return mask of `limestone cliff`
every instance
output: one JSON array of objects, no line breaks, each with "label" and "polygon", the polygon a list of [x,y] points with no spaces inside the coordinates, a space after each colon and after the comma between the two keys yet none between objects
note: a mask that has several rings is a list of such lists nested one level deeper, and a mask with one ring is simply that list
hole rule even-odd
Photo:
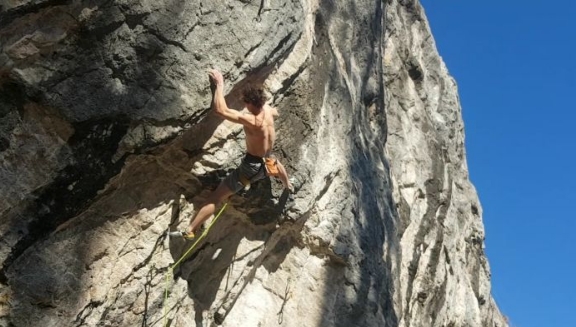
[{"label": "limestone cliff", "polygon": [[[0,288],[0,327],[98,326],[342,326],[507,326],[490,294],[490,272],[483,248],[482,211],[466,168],[463,127],[456,86],[438,54],[421,5],[413,0],[368,1],[270,0],[153,1],[143,0],[4,0],[0,10]],[[238,93],[246,84],[264,84],[279,112],[275,152],[294,178],[297,189],[294,205],[288,205],[279,181],[261,181],[244,194],[235,195],[208,235],[165,283],[169,268],[192,245],[184,240],[167,238],[164,232],[185,226],[194,210],[227,173],[237,165],[244,152],[242,128],[217,117],[209,110],[210,94],[206,70],[215,66],[225,73],[228,105],[239,108]]]}]

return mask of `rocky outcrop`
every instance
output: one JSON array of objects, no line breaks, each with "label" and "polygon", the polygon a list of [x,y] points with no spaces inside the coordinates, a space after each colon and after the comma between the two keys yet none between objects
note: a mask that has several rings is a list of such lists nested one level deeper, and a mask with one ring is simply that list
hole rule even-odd
[{"label": "rocky outcrop", "polygon": [[[3,3],[0,14],[0,198],[0,263],[0,326],[11,326],[405,326],[507,326],[490,294],[490,272],[483,249],[481,208],[467,174],[462,123],[456,87],[436,51],[422,8],[414,1],[229,0],[225,1],[25,0]],[[164,236],[166,231],[185,226],[195,209],[226,174],[238,164],[244,150],[242,129],[215,116],[209,109],[210,97],[206,71],[214,66],[225,72],[228,105],[239,108],[238,93],[247,84],[264,84],[279,112],[276,152],[294,178],[297,189],[294,205],[289,205],[278,180],[262,181],[243,194],[233,196],[205,239],[171,272],[171,268],[193,244]]]},{"label": "rocky outcrop", "polygon": [[484,234],[481,209],[476,192],[469,180],[464,144],[464,131],[456,85],[438,54],[422,9],[418,4],[389,4],[387,15],[387,33],[385,41],[386,109],[388,126],[387,157],[390,162],[394,199],[398,214],[399,245],[403,252],[395,274],[402,277],[396,282],[398,310],[402,313],[402,326],[507,326],[490,295],[490,272],[484,251]]}]

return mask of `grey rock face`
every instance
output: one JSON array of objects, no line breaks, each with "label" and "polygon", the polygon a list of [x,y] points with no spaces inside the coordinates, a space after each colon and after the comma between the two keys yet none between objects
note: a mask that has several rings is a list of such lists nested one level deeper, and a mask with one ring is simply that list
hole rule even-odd
[{"label": "grey rock face", "polygon": [[387,17],[386,53],[384,60],[387,90],[386,97],[388,125],[387,157],[390,161],[394,200],[398,213],[398,227],[399,243],[402,250],[396,274],[403,277],[396,281],[398,310],[403,312],[401,326],[503,326],[507,324],[497,309],[490,294],[490,271],[484,252],[484,233],[481,217],[481,208],[474,188],[469,181],[464,148],[464,131],[456,85],[437,52],[421,7],[417,4],[404,6],[394,2],[388,6]]},{"label": "grey rock face", "polygon": [[[507,326],[490,294],[489,269],[483,250],[482,210],[468,177],[463,144],[463,129],[456,87],[436,51],[420,5],[412,1],[331,1],[302,0],[150,1],[46,0],[42,1],[9,1],[0,8],[0,199],[0,263],[0,326],[11,326],[405,326]],[[238,92],[247,84],[263,84],[272,95],[271,104],[278,108],[276,153],[294,178],[297,189],[294,205],[288,206],[279,181],[261,181],[244,194],[234,196],[207,235],[172,272],[171,268],[193,244],[164,236],[166,231],[184,227],[204,198],[241,159],[244,149],[242,127],[221,120],[209,111],[210,94],[206,70],[215,66],[225,73],[228,105],[239,108]]]}]

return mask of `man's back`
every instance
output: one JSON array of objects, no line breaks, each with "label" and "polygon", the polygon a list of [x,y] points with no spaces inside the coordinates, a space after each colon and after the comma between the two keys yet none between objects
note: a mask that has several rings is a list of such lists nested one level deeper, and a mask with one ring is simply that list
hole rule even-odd
[{"label": "man's back", "polygon": [[246,136],[246,144],[247,152],[258,157],[266,157],[272,150],[276,136],[274,124],[274,117],[277,112],[275,108],[265,105],[259,113],[255,115],[251,113],[246,113],[246,115],[251,115],[251,121],[253,118],[254,124],[252,125],[244,125],[244,129]]}]

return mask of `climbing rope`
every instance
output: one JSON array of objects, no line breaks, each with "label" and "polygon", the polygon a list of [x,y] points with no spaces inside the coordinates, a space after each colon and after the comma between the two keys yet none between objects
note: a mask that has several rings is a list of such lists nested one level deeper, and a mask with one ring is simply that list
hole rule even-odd
[{"label": "climbing rope", "polygon": [[226,202],[212,221],[199,237],[195,241],[190,247],[180,258],[177,262],[170,266],[165,276],[165,288],[163,306],[163,313],[164,327],[167,327],[167,320],[166,303],[168,299],[169,278],[173,275],[173,271],[196,246],[207,234],[212,227],[223,212],[227,205]]}]

